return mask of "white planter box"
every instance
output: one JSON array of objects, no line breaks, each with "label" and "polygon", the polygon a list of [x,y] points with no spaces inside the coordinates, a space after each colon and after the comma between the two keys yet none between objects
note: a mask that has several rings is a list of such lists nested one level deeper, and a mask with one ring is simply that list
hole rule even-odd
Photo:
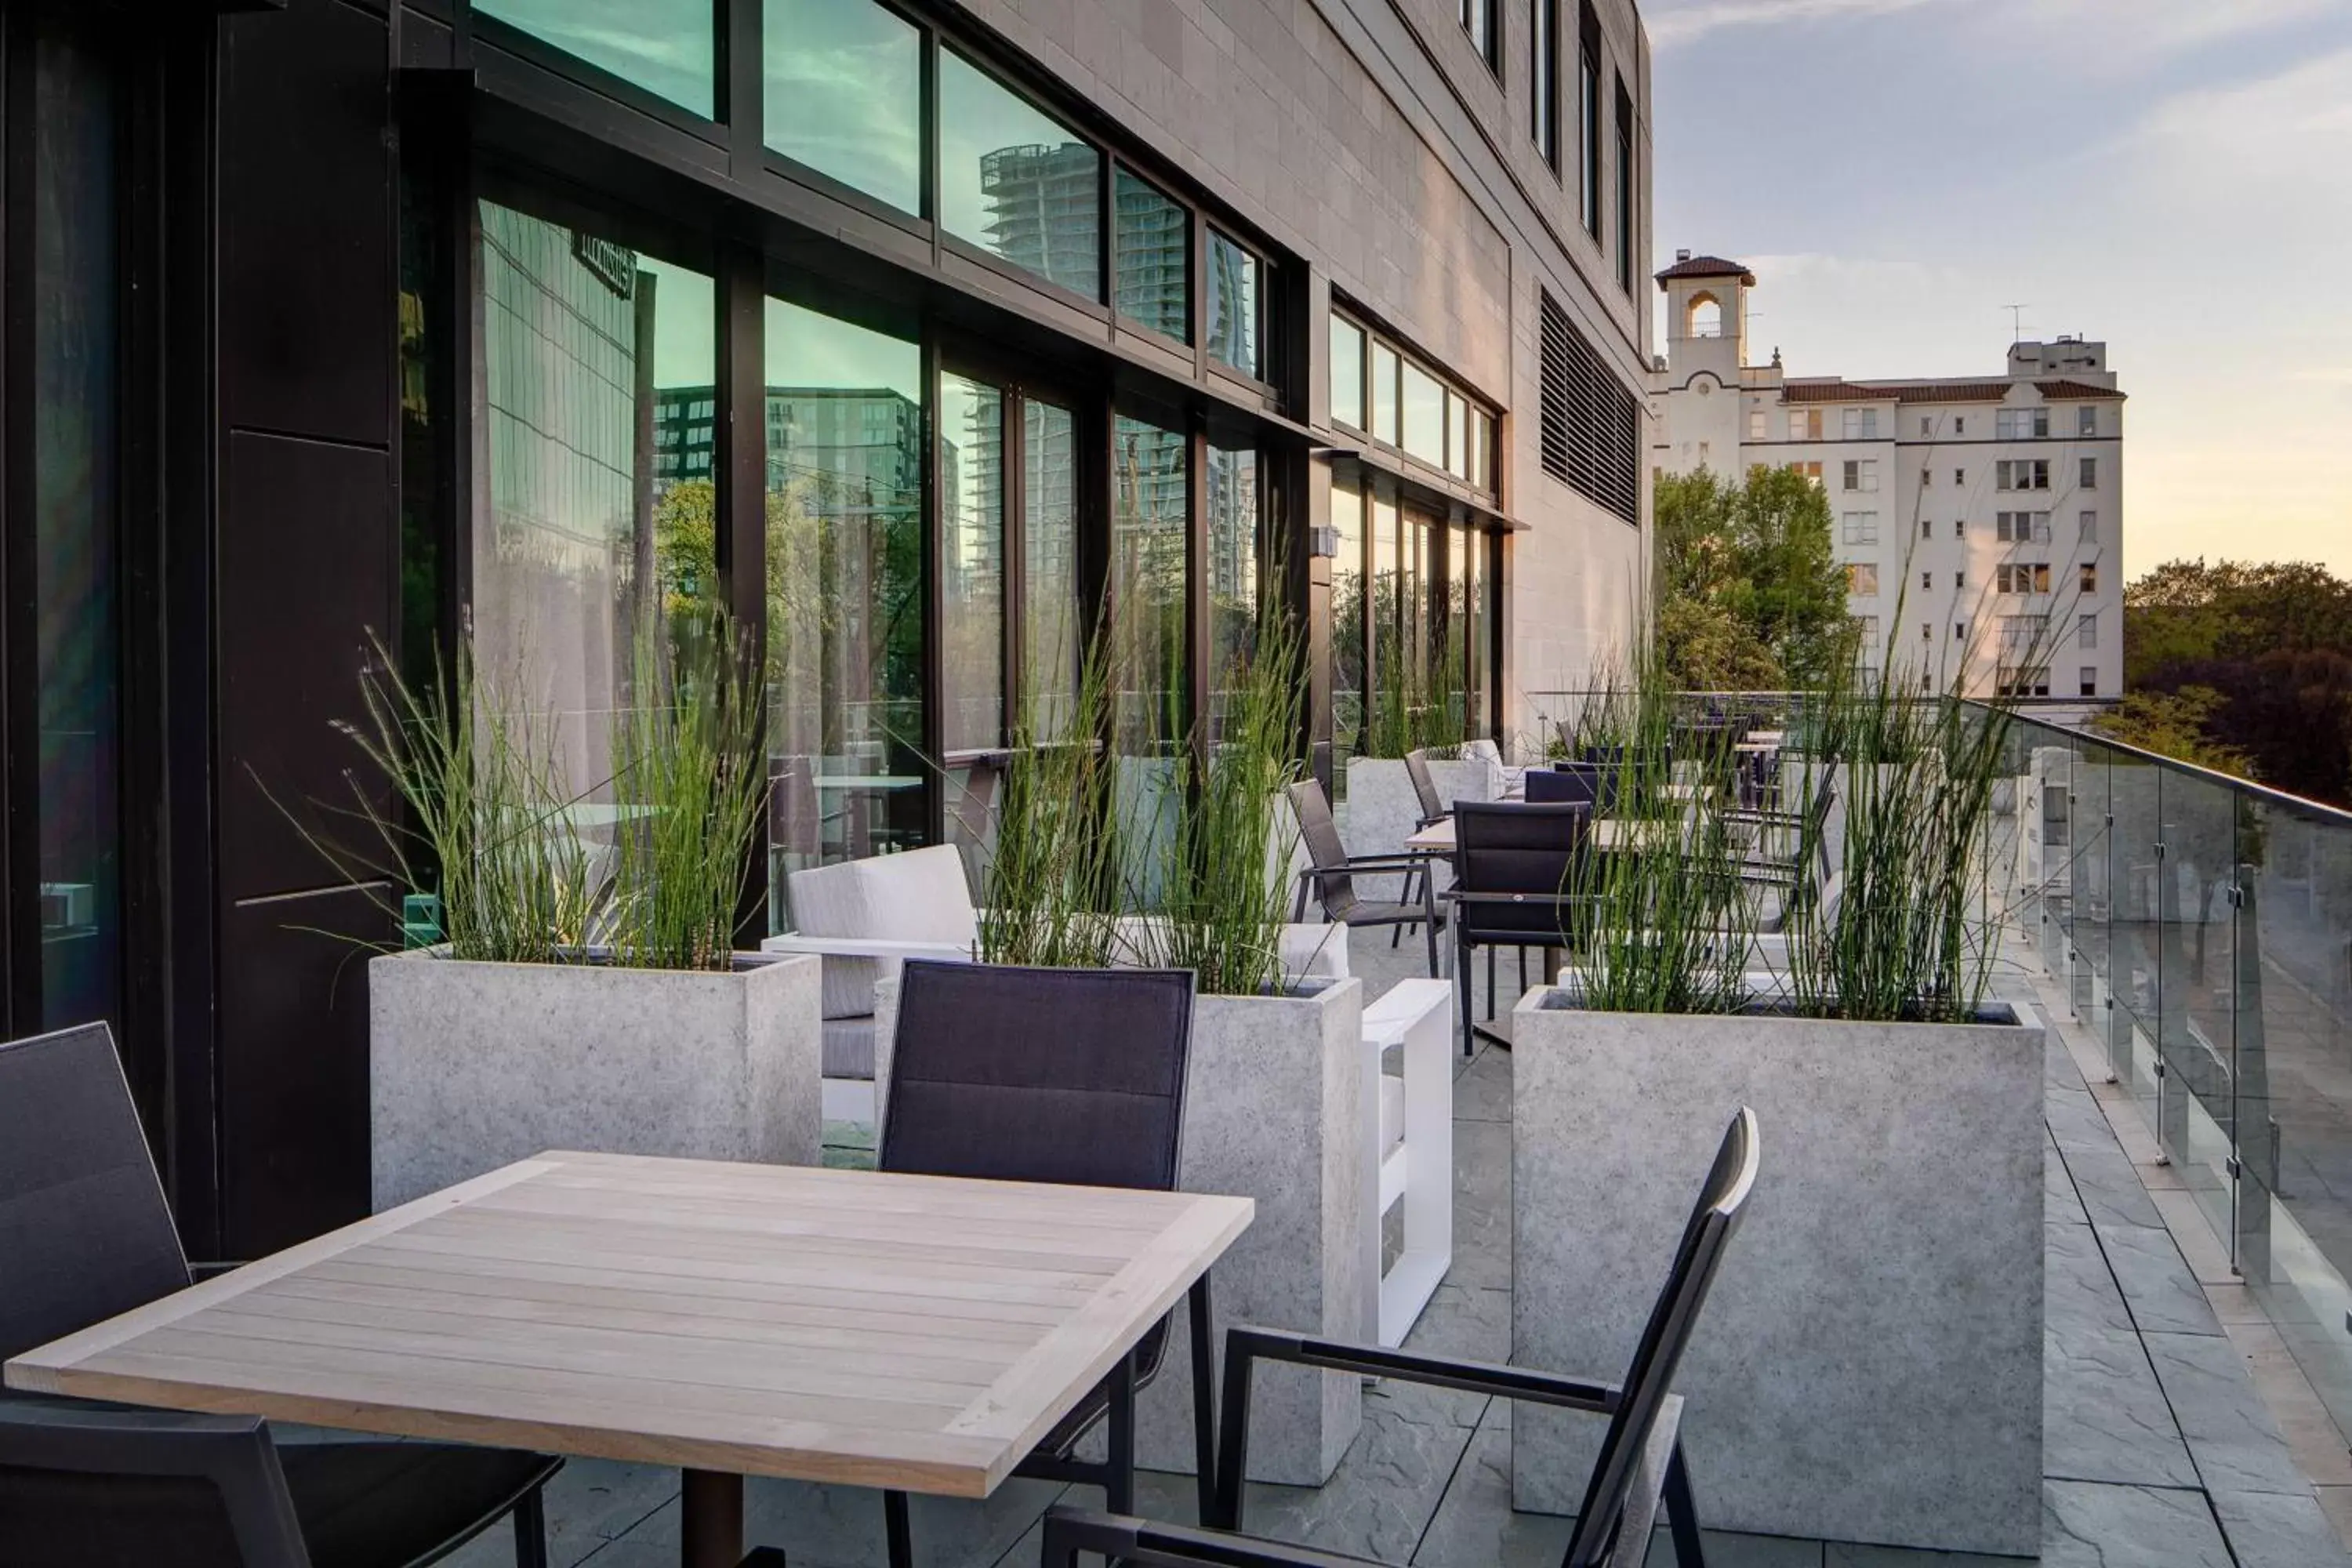
[{"label": "white planter box", "polygon": [[605,966],[473,963],[421,952],[374,958],[369,964],[373,1195],[378,1212],[550,1148],[814,1165],[821,1148],[819,962],[812,956],[753,963],[729,973],[667,972]]},{"label": "white planter box", "polygon": [[[1378,1256],[1362,1243],[1378,1203],[1376,1063],[1364,1052],[1362,981],[1345,977],[1301,997],[1201,997],[1195,1003],[1179,1173],[1184,1191],[1250,1196],[1257,1203],[1255,1220],[1211,1273],[1219,1345],[1225,1325],[1244,1322],[1362,1342],[1378,1331]],[[1361,1379],[1349,1374],[1268,1364],[1256,1374],[1248,1475],[1255,1480],[1318,1487],[1328,1479],[1361,1426]],[[1173,1314],[1167,1361],[1139,1405],[1139,1462],[1148,1468],[1191,1472],[1194,1463],[1187,1304]],[[877,993],[877,1078],[886,1084],[894,1057],[898,984],[886,979]]]},{"label": "white planter box", "polygon": [[[1762,1129],[1761,1176],[1677,1379],[1693,1480],[1708,1526],[1720,1529],[1958,1552],[2032,1555],[2042,1530],[2043,1028],[2021,1007],[2014,1022],[1960,1026],[1852,1023],[1767,1016],[1638,1016],[1577,1011],[1556,991],[1531,994],[1514,1013],[1514,1362],[1612,1381],[1622,1375],[1725,1124],[1740,1104],[1754,1108]],[[1600,1427],[1591,1419],[1522,1405],[1515,1411],[1514,1505],[1537,1511],[1577,1509]]]}]

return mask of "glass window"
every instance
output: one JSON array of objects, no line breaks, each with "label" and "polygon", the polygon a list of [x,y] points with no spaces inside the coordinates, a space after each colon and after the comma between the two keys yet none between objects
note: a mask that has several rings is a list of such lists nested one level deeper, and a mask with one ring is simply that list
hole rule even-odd
[{"label": "glass window", "polygon": [[1330,494],[1330,522],[1337,535],[1337,553],[1331,562],[1330,586],[1331,640],[1330,645],[1333,726],[1333,778],[1344,799],[1345,762],[1358,750],[1364,716],[1364,500],[1355,482],[1334,480]]},{"label": "glass window", "polygon": [[1448,391],[1446,401],[1447,425],[1447,468],[1449,472],[1466,481],[1470,479],[1469,441],[1469,409],[1465,400]]},{"label": "glass window", "polygon": [[1874,563],[1851,563],[1846,567],[1849,582],[1849,595],[1857,597],[1875,597],[1879,591],[1878,568]]},{"label": "glass window", "polygon": [[764,0],[764,135],[767,146],[827,176],[912,214],[920,209],[920,35],[914,26],[869,0]]},{"label": "glass window", "polygon": [[1019,98],[951,50],[940,50],[938,68],[939,218],[947,232],[1088,300],[1101,300],[1101,225],[1098,205],[1101,153],[1054,119]]},{"label": "glass window", "polygon": [[1209,233],[1205,309],[1208,314],[1208,350],[1211,357],[1253,378],[1262,376],[1260,358],[1261,262],[1255,255],[1213,228]]},{"label": "glass window", "polygon": [[1634,249],[1636,164],[1630,100],[1621,76],[1617,83],[1616,113],[1616,170],[1615,234],[1619,280],[1622,290],[1630,293],[1633,288],[1635,266]]},{"label": "glass window", "polygon": [[[1396,496],[1391,482],[1377,483],[1369,498],[1370,516],[1370,658],[1371,702],[1381,704],[1382,691],[1402,690],[1400,626],[1403,598],[1399,563],[1400,521]],[[1370,716],[1373,723],[1381,723],[1387,715],[1377,711]]]},{"label": "glass window", "polygon": [[1408,453],[1439,468],[1444,466],[1445,393],[1442,384],[1414,363],[1405,360],[1402,368],[1402,439],[1401,444]]},{"label": "glass window", "polygon": [[1474,528],[1464,534],[1466,576],[1469,716],[1468,734],[1474,738],[1488,735],[1491,707],[1489,697],[1489,670],[1491,612],[1488,601],[1487,540],[1484,532]]},{"label": "glass window", "polygon": [[1029,723],[1040,736],[1057,737],[1065,732],[1078,692],[1085,639],[1077,557],[1076,444],[1074,415],[1069,410],[1033,400],[1024,403],[1023,543],[1024,577],[1022,603],[1024,679]]},{"label": "glass window", "polygon": [[1360,327],[1334,312],[1329,318],[1330,417],[1360,430],[1367,428],[1364,375],[1365,332]]},{"label": "glass window", "polygon": [[[695,411],[715,393],[715,297],[712,280],[594,237],[487,202],[479,204],[480,349],[489,511],[472,539],[472,643],[484,687],[529,703],[563,762],[562,786],[589,802],[611,804],[608,717],[624,701],[634,631],[669,604],[716,590],[716,495],[706,446],[697,454],[686,437],[710,422]],[[642,427],[655,435],[648,472],[637,439]]]},{"label": "glass window", "polygon": [[1116,736],[1120,754],[1132,757],[1171,756],[1184,735],[1187,494],[1186,437],[1124,415],[1115,421],[1111,577],[1112,647]]},{"label": "glass window", "polygon": [[1190,343],[1189,216],[1187,211],[1148,182],[1121,166],[1116,173],[1117,256],[1115,276],[1115,308],[1142,326],[1184,342]]},{"label": "glass window", "polygon": [[119,597],[118,395],[120,262],[118,92],[112,66],[73,43],[45,35],[32,49],[32,207],[29,422],[32,429],[30,622],[38,734],[35,805],[40,944],[39,1028],[120,1018],[121,931]]},{"label": "glass window", "polygon": [[1580,184],[1581,216],[1586,231],[1597,241],[1601,237],[1602,168],[1601,118],[1597,32],[1589,5],[1584,8],[1583,39],[1580,52],[1579,95],[1580,126],[1582,142]]},{"label": "glass window", "polygon": [[1531,75],[1531,136],[1546,163],[1557,171],[1559,158],[1559,114],[1558,72],[1559,0],[1533,0],[1533,28],[1529,53]]},{"label": "glass window", "polygon": [[1235,675],[1254,651],[1259,584],[1258,560],[1261,469],[1255,449],[1210,447],[1206,462],[1208,551],[1207,564],[1210,609],[1210,737],[1213,742],[1223,740],[1227,697]]},{"label": "glass window", "polygon": [[2095,405],[2084,405],[2079,407],[2077,424],[2078,436],[2087,437],[2095,437],[2097,433],[2097,417]]},{"label": "glass window", "polygon": [[1497,0],[1460,0],[1460,20],[1474,47],[1491,70],[1495,68],[1499,58],[1499,19],[1497,16]]},{"label": "glass window", "polygon": [[1399,443],[1398,377],[1401,362],[1395,351],[1375,339],[1371,353],[1371,388],[1372,423],[1369,433],[1392,445]]},{"label": "glass window", "polygon": [[1470,483],[1482,489],[1492,490],[1493,421],[1484,410],[1472,405],[1468,416]]},{"label": "glass window", "polygon": [[707,119],[715,115],[715,60],[714,8],[709,0],[474,0],[475,11],[528,32],[603,70]]},{"label": "glass window", "polygon": [[[766,455],[769,727],[773,784],[772,852],[777,871],[917,846],[928,841],[930,771],[923,757],[923,572],[921,488],[926,410],[916,344],[771,298],[765,310]],[[991,506],[986,468],[976,460],[971,479],[958,476],[957,493],[974,496],[971,512],[984,520]],[[966,405],[960,426],[942,421],[946,438],[973,443],[970,416],[986,414]],[[782,875],[773,879],[775,900],[785,891]]]},{"label": "glass window", "polygon": [[1005,543],[1003,448],[1004,398],[1000,389],[952,374],[942,374],[939,414],[939,467],[942,537],[939,558],[942,594],[941,733],[943,747],[950,752],[998,747],[1004,737],[1003,661]]}]

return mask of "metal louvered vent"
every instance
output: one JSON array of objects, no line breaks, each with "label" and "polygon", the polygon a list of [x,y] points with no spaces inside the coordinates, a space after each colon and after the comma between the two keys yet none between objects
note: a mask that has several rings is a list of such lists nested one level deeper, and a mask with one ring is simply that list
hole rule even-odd
[{"label": "metal louvered vent", "polygon": [[1639,404],[1633,393],[1618,379],[1548,291],[1540,297],[1540,457],[1545,470],[1630,523],[1639,523]]}]

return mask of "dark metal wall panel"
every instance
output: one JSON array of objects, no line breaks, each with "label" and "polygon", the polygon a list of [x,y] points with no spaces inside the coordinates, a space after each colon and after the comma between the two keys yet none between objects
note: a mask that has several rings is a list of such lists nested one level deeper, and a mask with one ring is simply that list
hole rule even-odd
[{"label": "dark metal wall panel", "polygon": [[227,955],[221,999],[226,1044],[221,1063],[224,1250],[233,1259],[260,1256],[365,1215],[370,1206],[366,954],[361,944],[382,936],[375,889],[350,889],[238,905],[224,912],[221,934]]},{"label": "dark metal wall panel", "polygon": [[394,342],[389,327],[393,273],[387,22],[337,0],[293,0],[286,10],[232,16],[221,23],[218,221],[221,412],[225,424],[378,446],[388,444]]}]

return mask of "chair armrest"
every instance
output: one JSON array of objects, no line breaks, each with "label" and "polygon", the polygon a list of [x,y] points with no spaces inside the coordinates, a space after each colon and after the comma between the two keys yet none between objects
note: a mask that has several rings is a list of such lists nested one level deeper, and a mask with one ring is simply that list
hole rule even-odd
[{"label": "chair armrest", "polygon": [[1209,1522],[1223,1530],[1237,1530],[1241,1523],[1254,1364],[1258,1361],[1275,1361],[1363,1375],[1396,1378],[1423,1385],[1492,1395],[1604,1415],[1613,1413],[1622,1392],[1618,1386],[1525,1368],[1320,1339],[1287,1331],[1234,1325],[1226,1332],[1216,1495],[1218,1518]]},{"label": "chair armrest", "polygon": [[1352,858],[1341,864],[1329,867],[1303,867],[1298,873],[1301,881],[1317,881],[1350,875],[1417,873],[1427,868],[1426,858],[1419,854]]},{"label": "chair armrest", "polygon": [[1328,1552],[1300,1545],[1076,1509],[1059,1503],[1048,1510],[1043,1521],[1043,1563],[1049,1568],[1074,1568],[1079,1553],[1097,1554],[1111,1562],[1198,1563],[1230,1568],[1379,1568],[1370,1560]]}]

